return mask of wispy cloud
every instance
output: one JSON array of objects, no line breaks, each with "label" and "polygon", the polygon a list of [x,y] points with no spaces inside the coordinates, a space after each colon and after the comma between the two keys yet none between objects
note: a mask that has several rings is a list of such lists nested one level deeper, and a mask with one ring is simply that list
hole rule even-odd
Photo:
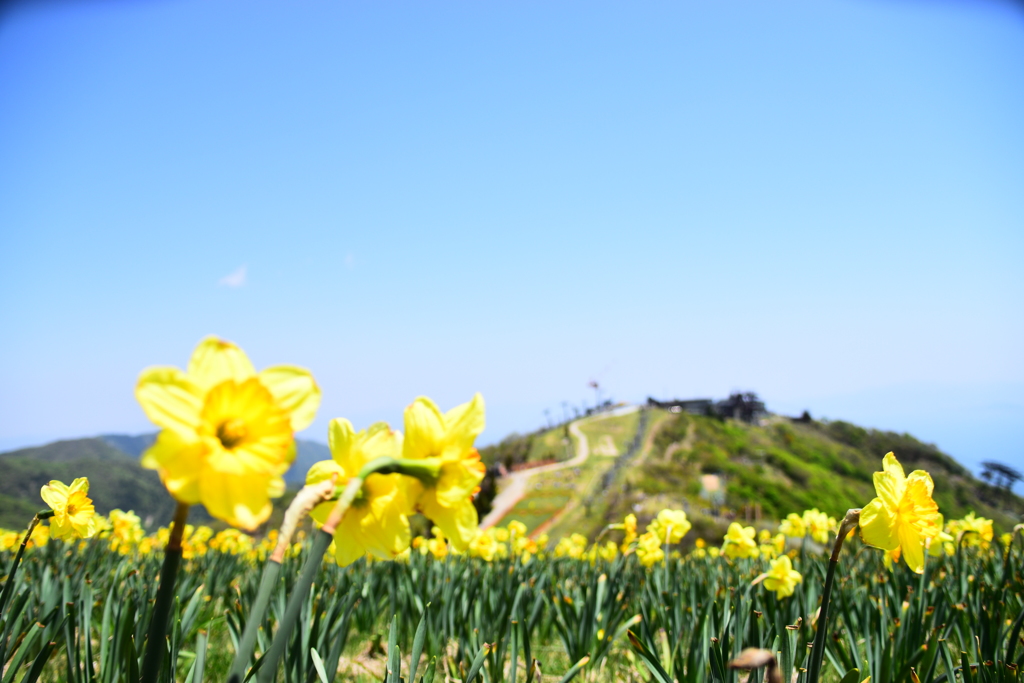
[{"label": "wispy cloud", "polygon": [[246,266],[242,265],[236,270],[220,279],[218,283],[221,286],[226,286],[232,288],[239,288],[245,285],[247,274]]}]

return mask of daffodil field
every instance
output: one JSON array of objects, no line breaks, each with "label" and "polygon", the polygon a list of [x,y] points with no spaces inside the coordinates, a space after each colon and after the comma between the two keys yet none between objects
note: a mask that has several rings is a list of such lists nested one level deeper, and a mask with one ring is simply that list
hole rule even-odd
[{"label": "daffodil field", "polygon": [[[484,473],[473,442],[484,426],[482,397],[443,412],[429,399],[417,398],[406,410],[403,432],[380,423],[358,432],[343,418],[329,423],[331,459],[313,465],[278,529],[257,537],[242,532],[262,525],[284,488],[280,477],[294,458],[293,433],[313,422],[320,394],[308,371],[283,365],[256,373],[240,348],[210,337],[197,348],[186,372],[164,366],[143,371],[136,393],[148,415],[164,430],[142,463],[156,470],[179,506],[173,520],[151,534],[130,511],[96,515],[86,479],[52,481],[40,491],[44,508],[21,530],[0,530],[0,683],[63,681],[78,683],[243,681],[305,683],[339,681],[537,683],[548,681],[734,681],[998,683],[1024,680],[1024,526],[997,534],[990,520],[973,516],[945,521],[931,496],[938,483],[921,469],[906,475],[895,454],[886,455],[874,479],[876,496],[838,520],[814,508],[754,527],[734,522],[722,539],[693,539],[685,511],[665,509],[641,529],[632,514],[594,538],[533,535],[517,520],[481,530],[472,499]],[[199,504],[234,528],[217,531],[188,523],[189,505]],[[413,536],[409,518],[418,513],[432,521],[430,536]]]}]

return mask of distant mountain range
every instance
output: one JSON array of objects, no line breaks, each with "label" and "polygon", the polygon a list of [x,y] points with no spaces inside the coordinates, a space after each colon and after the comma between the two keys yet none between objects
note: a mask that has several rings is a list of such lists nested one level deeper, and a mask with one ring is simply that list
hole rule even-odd
[{"label": "distant mountain range", "polygon": [[[89,477],[90,495],[99,513],[106,514],[112,509],[134,510],[149,526],[165,525],[173,513],[174,503],[154,471],[143,469],[139,463],[140,456],[154,441],[157,435],[153,432],[139,435],[114,434],[88,438],[59,441],[44,445],[0,453],[0,528],[22,529],[34,513],[44,506],[39,496],[40,488],[53,478],[69,483],[76,477]],[[331,458],[327,445],[314,441],[298,439],[296,460],[284,477],[290,487],[299,487],[304,481],[305,474],[314,462]],[[190,521],[199,523],[211,520],[203,509],[195,509],[190,516]]]}]

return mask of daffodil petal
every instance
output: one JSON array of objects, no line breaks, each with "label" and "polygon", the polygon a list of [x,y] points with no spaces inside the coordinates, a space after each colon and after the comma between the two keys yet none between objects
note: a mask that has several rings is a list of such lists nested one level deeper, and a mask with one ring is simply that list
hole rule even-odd
[{"label": "daffodil petal", "polygon": [[335,535],[335,558],[339,566],[344,567],[354,562],[366,554],[365,547],[361,542],[363,535],[357,515],[346,514],[338,525]]},{"label": "daffodil petal", "polygon": [[271,487],[270,478],[262,475],[251,475],[223,474],[212,468],[206,467],[199,480],[199,486],[202,502],[212,516],[225,520],[230,524],[248,530],[254,530],[268,518],[272,510],[268,491]]},{"label": "daffodil petal", "polygon": [[159,426],[175,430],[184,435],[194,434],[199,423],[204,399],[204,391],[176,367],[152,367],[144,370],[140,375],[136,388],[136,397],[149,419]]},{"label": "daffodil petal", "polygon": [[454,461],[443,462],[441,466],[441,473],[435,486],[437,502],[442,506],[451,508],[456,507],[471,496],[473,492],[483,479],[486,469],[477,455],[475,459],[466,459]]},{"label": "daffodil petal", "polygon": [[475,508],[470,500],[465,500],[460,504],[454,507],[445,507],[438,505],[436,500],[429,491],[420,498],[419,504],[420,510],[438,526],[459,552],[464,552],[478,533],[478,516]]},{"label": "daffodil petal", "polygon": [[193,353],[188,364],[188,377],[202,389],[207,390],[226,380],[233,380],[240,383],[255,375],[255,370],[247,356],[240,348],[231,342],[219,339],[215,336],[209,336],[200,341]]},{"label": "daffodil petal", "polygon": [[449,410],[444,416],[444,421],[446,428],[445,442],[446,449],[459,454],[473,447],[474,440],[485,429],[485,407],[481,393],[476,393],[470,401]]},{"label": "daffodil petal", "polygon": [[337,476],[337,483],[344,484],[349,478],[343,467],[333,460],[325,460],[318,462],[311,466],[307,473],[305,481],[306,485],[313,485],[329,479],[333,476]]},{"label": "daffodil petal", "polygon": [[56,509],[65,503],[70,493],[68,486],[57,480],[52,480],[47,484],[42,487],[40,493],[42,500],[52,509]]},{"label": "daffodil petal", "polygon": [[289,414],[293,431],[300,431],[308,427],[313,421],[321,401],[321,393],[309,370],[293,366],[275,366],[261,371],[258,376],[260,381],[270,392],[281,409]]},{"label": "daffodil petal", "polygon": [[893,452],[889,451],[883,458],[883,471],[892,476],[897,486],[900,488],[905,484],[906,479],[902,465],[899,462]]},{"label": "daffodil petal", "polygon": [[902,552],[902,556],[911,570],[919,574],[923,573],[924,565],[924,553],[923,540],[921,536],[906,525],[900,525],[899,532],[899,546]]},{"label": "daffodil petal", "polygon": [[143,453],[141,464],[144,468],[157,470],[166,488],[176,500],[190,504],[200,503],[200,495],[198,485],[198,478],[205,465],[208,446],[202,441],[187,441],[176,431],[165,429],[159,433],[153,445]]},{"label": "daffodil petal", "polygon": [[890,551],[899,547],[899,539],[896,533],[894,519],[881,498],[875,498],[861,510],[859,521],[862,540],[869,545]]},{"label": "daffodil petal", "polygon": [[407,407],[404,413],[405,432],[403,450],[404,458],[422,458],[439,456],[444,448],[445,438],[445,418],[433,401],[425,397],[420,397]]}]

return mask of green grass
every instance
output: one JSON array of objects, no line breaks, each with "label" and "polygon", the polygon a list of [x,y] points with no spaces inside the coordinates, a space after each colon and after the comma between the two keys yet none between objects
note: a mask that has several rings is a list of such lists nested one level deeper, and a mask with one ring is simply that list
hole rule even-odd
[{"label": "green grass", "polygon": [[579,429],[588,439],[589,445],[592,450],[597,446],[606,442],[610,439],[619,455],[625,454],[636,433],[640,413],[638,411],[624,415],[609,417],[600,417],[590,418],[579,422]]}]

